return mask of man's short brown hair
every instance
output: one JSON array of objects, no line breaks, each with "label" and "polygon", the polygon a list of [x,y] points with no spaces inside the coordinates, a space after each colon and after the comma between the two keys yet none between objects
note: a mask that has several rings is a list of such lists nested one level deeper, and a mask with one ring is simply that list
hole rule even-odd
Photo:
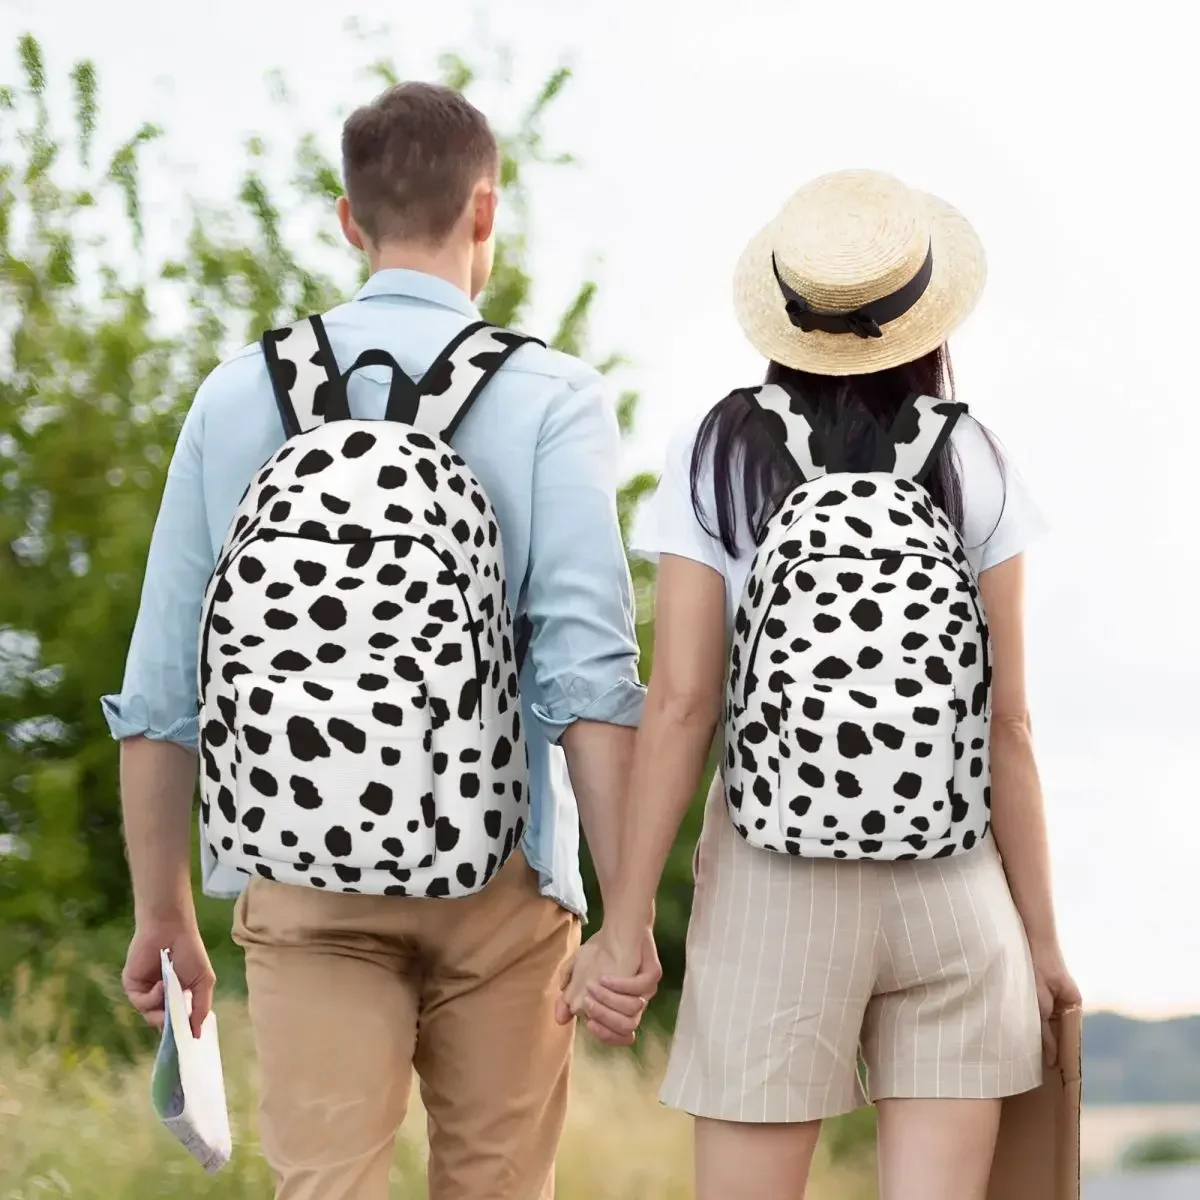
[{"label": "man's short brown hair", "polygon": [[488,173],[494,177],[500,164],[497,142],[484,115],[454,89],[421,82],[407,82],[395,86],[354,112],[345,123],[342,138],[343,173],[351,214],[362,232],[376,245],[393,239],[437,243],[445,240],[462,213],[477,182]]}]

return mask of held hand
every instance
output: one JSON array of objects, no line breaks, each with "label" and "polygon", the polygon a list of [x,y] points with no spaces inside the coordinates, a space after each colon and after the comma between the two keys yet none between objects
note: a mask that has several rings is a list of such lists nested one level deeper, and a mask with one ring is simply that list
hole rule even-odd
[{"label": "held hand", "polygon": [[1047,1066],[1056,1066],[1058,1061],[1057,1035],[1050,1018],[1081,1004],[1081,994],[1065,965],[1060,948],[1056,945],[1043,947],[1031,946],[1032,955],[1042,1027],[1044,1059]]},{"label": "held hand", "polygon": [[640,959],[634,975],[604,974],[588,983],[583,1002],[589,1033],[610,1044],[632,1044],[649,1002],[656,993],[662,974],[652,930],[648,928],[644,933]]},{"label": "held hand", "polygon": [[610,1045],[631,1045],[649,1000],[656,992],[662,973],[651,929],[646,929],[639,951],[631,954],[612,946],[603,929],[586,943],[565,970],[561,982],[563,993],[557,1002],[556,1016],[561,1025],[582,1014],[589,1033],[603,1043]]},{"label": "held hand", "polygon": [[183,989],[191,994],[190,1024],[193,1036],[198,1036],[202,1024],[212,1007],[215,976],[194,918],[185,921],[156,924],[138,924],[130,944],[122,977],[123,989],[133,1005],[153,1028],[162,1030],[165,1018],[165,999],[160,950],[170,950],[173,967]]}]

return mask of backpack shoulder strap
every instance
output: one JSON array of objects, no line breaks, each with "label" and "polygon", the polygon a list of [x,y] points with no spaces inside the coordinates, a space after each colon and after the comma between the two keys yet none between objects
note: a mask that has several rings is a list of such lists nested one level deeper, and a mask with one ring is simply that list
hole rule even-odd
[{"label": "backpack shoulder strap", "polygon": [[401,421],[444,441],[450,440],[486,386],[515,351],[527,343],[546,345],[538,339],[506,330],[482,321],[468,326],[457,335],[432,364],[411,393],[397,400],[395,394],[389,399],[387,419]]},{"label": "backpack shoulder strap", "polygon": [[780,384],[765,384],[754,388],[742,389],[742,393],[757,412],[779,448],[791,461],[803,482],[809,482],[827,473],[827,458],[814,415],[809,406],[799,393]]},{"label": "backpack shoulder strap", "polygon": [[918,483],[922,482],[933,466],[949,438],[955,424],[967,410],[967,406],[960,402],[943,400],[933,397],[912,395],[904,402],[893,421],[889,431],[889,439],[895,450],[893,473]]},{"label": "backpack shoulder strap", "polygon": [[344,406],[344,387],[320,316],[310,316],[288,327],[267,331],[260,340],[276,403],[286,435],[289,439],[328,420],[349,415],[340,411]]},{"label": "backpack shoulder strap", "polygon": [[513,352],[528,342],[544,345],[539,339],[505,330],[481,321],[467,326],[440,354],[418,384],[413,381],[385,349],[365,350],[344,373],[339,370],[320,316],[311,316],[287,327],[266,332],[260,340],[280,417],[289,438],[329,421],[350,418],[346,389],[353,372],[368,366],[386,366],[392,373],[385,419],[402,422],[445,441],[450,439],[483,390]]}]

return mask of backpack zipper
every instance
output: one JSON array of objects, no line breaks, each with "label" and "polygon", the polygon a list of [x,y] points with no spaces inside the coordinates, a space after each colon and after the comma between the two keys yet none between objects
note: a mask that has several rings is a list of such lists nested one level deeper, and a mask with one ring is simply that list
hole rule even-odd
[{"label": "backpack zipper", "polygon": [[[978,599],[972,593],[971,579],[958,565],[946,556],[915,551],[877,557],[822,554],[809,555],[790,564],[781,576],[769,585],[774,589],[785,582],[791,574],[807,563],[828,561],[865,562],[881,562],[893,557],[931,559],[948,567],[957,577],[968,585],[967,595],[971,601],[982,636],[982,663],[984,681],[989,680],[991,674],[987,627]],[[745,701],[745,687],[754,667],[761,637],[773,603],[769,603],[758,621],[754,639],[743,675],[740,700]]]},{"label": "backpack zipper", "polygon": [[[267,536],[257,533],[229,552],[218,567],[210,581],[213,592],[213,598],[204,614],[200,651],[200,663],[207,661],[213,614],[216,607],[216,587],[242,552],[258,541],[272,541],[278,538],[290,538],[318,545],[353,545],[353,542],[339,543],[306,537],[300,534],[274,530]],[[476,679],[480,681],[478,702],[480,720],[483,720],[483,663],[476,616],[465,587],[458,583],[458,573],[455,571],[455,585],[462,598],[467,615],[476,668]],[[359,540],[373,543],[406,541],[421,545],[441,559],[442,555],[412,535],[385,535]],[[201,709],[205,705],[206,688],[198,688]]]}]

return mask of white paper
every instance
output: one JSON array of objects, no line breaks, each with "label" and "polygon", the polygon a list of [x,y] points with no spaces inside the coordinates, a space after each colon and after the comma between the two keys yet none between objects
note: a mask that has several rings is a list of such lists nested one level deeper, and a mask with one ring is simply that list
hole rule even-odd
[{"label": "white paper", "polygon": [[232,1141],[222,1071],[215,1012],[207,1014],[198,1038],[192,1035],[189,1018],[190,994],[185,994],[172,966],[169,951],[161,951],[165,1001],[165,1019],[163,1033],[152,1074],[151,1097],[154,1110],[167,1129],[210,1174],[219,1171],[231,1157]]}]

